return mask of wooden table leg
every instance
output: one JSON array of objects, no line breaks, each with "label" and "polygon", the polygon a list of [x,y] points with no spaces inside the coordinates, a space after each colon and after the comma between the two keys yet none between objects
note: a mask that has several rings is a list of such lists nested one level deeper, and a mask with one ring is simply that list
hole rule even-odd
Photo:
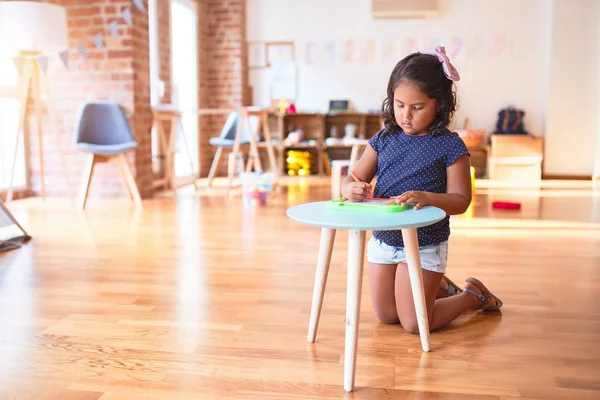
[{"label": "wooden table leg", "polygon": [[358,337],[362,282],[364,264],[365,242],[366,232],[361,230],[349,230],[348,249],[347,288],[346,311],[346,321],[344,367],[344,389],[348,392],[353,391],[355,378],[356,354]]},{"label": "wooden table leg", "polygon": [[419,247],[417,232],[416,228],[401,229],[404,242],[407,259],[408,270],[414,302],[417,321],[421,340],[422,348],[424,352],[430,351],[430,336],[425,296],[423,285]]},{"label": "wooden table leg", "polygon": [[336,233],[336,229],[322,228],[318,256],[313,293],[312,303],[309,324],[307,340],[311,343],[315,342],[322,306],[323,300],[333,248]]}]

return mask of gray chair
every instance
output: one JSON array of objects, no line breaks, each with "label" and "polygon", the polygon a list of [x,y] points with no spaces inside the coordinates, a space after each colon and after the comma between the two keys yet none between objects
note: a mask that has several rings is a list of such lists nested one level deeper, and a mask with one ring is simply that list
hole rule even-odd
[{"label": "gray chair", "polygon": [[[209,139],[209,143],[217,148],[208,176],[208,186],[211,186],[218,167],[222,152],[225,147],[230,149],[234,148],[236,135],[240,118],[239,112],[231,112],[228,117],[222,129],[219,137],[214,137]],[[248,117],[250,126],[251,125],[249,130],[248,124],[243,124],[240,137],[240,144],[243,145],[250,143],[250,129],[254,132],[257,128],[260,121],[257,117],[252,116]]]},{"label": "gray chair", "polygon": [[96,164],[112,162],[116,164],[120,171],[125,187],[130,198],[138,205],[143,204],[131,169],[124,153],[134,149],[138,146],[132,134],[125,112],[119,104],[106,102],[99,103],[86,103],[82,108],[78,119],[76,146],[89,154],[86,164],[80,195],[80,208],[85,208],[92,176]]}]

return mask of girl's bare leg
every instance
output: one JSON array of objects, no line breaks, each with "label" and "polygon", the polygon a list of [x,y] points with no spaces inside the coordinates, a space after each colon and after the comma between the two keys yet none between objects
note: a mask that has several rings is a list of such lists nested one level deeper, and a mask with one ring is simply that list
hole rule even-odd
[{"label": "girl's bare leg", "polygon": [[381,264],[369,263],[369,280],[372,305],[377,318],[383,323],[394,324],[400,322],[396,308],[395,291],[395,280],[397,265],[393,264]]},{"label": "girl's bare leg", "polygon": [[[398,303],[396,294],[397,292],[397,268],[404,268],[406,273],[406,264],[403,263],[398,266],[394,264],[381,264],[369,263],[369,279],[372,304],[376,315],[381,322],[391,324],[399,323],[400,321],[397,305]],[[431,316],[430,305],[430,297],[434,295],[433,300],[440,297],[444,297],[447,290],[447,283],[442,280],[442,274],[436,274],[433,276],[426,278],[426,273],[431,271],[422,270],[426,293],[429,314]],[[407,280],[412,308],[412,313],[414,316],[414,303],[412,303],[412,296],[409,281]],[[436,289],[429,291],[427,287],[432,287]],[[427,295],[427,294],[427,293],[433,291],[433,295]],[[402,299],[402,305],[406,301]]]},{"label": "girl's bare leg", "polygon": [[[422,272],[430,330],[436,330],[446,325],[468,310],[474,310],[480,305],[480,300],[471,294],[464,292],[458,295],[436,300],[439,287],[443,274],[423,269]],[[409,277],[406,264],[402,263],[397,266],[395,283],[396,305],[400,322],[406,331],[414,334],[418,334],[418,329]],[[472,290],[477,293],[482,293],[476,286],[466,282],[464,287]]]}]

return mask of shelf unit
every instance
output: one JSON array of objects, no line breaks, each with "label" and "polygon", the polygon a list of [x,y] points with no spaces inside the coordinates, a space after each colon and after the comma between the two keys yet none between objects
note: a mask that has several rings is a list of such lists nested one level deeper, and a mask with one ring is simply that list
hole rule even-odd
[{"label": "shelf unit", "polygon": [[[350,159],[352,144],[339,143],[327,145],[326,140],[331,137],[343,138],[345,134],[345,126],[353,123],[356,127],[356,138],[369,139],[379,131],[382,126],[380,114],[348,112],[332,114],[312,113],[278,114],[272,113],[269,117],[269,121],[272,132],[277,132],[274,136],[277,140],[278,156],[278,164],[282,173],[287,175],[287,171],[285,159],[287,150],[305,150],[312,153],[312,164],[311,169],[312,175],[323,175],[329,171],[329,161],[337,159]],[[283,142],[288,134],[297,129],[303,129],[303,143],[287,145]]]}]

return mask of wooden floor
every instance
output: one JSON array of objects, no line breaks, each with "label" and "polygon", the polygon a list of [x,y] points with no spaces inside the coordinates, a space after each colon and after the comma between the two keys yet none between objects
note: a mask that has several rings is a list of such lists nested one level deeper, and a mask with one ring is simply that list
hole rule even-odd
[{"label": "wooden floor", "polygon": [[[462,216],[453,218],[448,275],[459,283],[467,276],[477,276],[504,300],[505,307],[500,315],[468,314],[431,336],[432,352],[422,353],[418,336],[405,333],[400,326],[378,324],[371,309],[367,277],[364,282],[355,393],[345,395],[342,389],[345,298],[346,234],[338,235],[316,344],[309,344],[306,339],[319,230],[290,221],[284,213],[289,204],[329,198],[327,186],[291,185],[265,209],[244,211],[239,196],[227,200],[218,188],[211,192],[183,190],[175,198],[168,196],[144,202],[143,212],[136,212],[126,201],[90,199],[88,211],[80,214],[65,200],[27,200],[14,202],[11,208],[35,239],[21,249],[0,254],[0,399],[342,399],[456,399],[600,399],[600,192],[583,187],[551,188],[543,191],[480,189],[475,199],[475,206]],[[523,211],[494,211],[489,204],[494,199],[522,201]]]}]

